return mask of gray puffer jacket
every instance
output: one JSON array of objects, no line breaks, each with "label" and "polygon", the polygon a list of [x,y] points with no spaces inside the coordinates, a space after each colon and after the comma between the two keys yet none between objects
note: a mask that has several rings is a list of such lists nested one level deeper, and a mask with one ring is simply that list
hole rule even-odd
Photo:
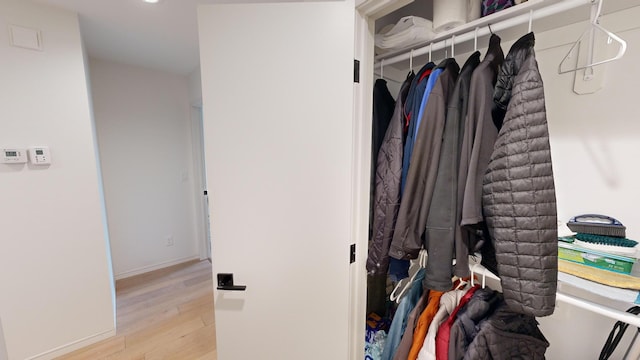
[{"label": "gray puffer jacket", "polygon": [[549,344],[539,329],[538,324],[534,317],[514,312],[504,304],[499,306],[491,316],[480,323],[478,333],[469,346],[463,360],[484,360],[488,359],[497,360],[541,360],[546,359],[544,355]]},{"label": "gray puffer jacket", "polygon": [[502,103],[508,102],[506,113],[499,132],[484,180],[483,191],[483,210],[491,242],[495,249],[498,274],[501,278],[505,301],[511,309],[517,312],[534,316],[548,316],[554,311],[557,282],[557,221],[556,202],[544,97],[543,84],[533,50],[534,36],[530,32],[514,44],[501,69],[497,83],[507,86],[497,88],[493,99]]}]

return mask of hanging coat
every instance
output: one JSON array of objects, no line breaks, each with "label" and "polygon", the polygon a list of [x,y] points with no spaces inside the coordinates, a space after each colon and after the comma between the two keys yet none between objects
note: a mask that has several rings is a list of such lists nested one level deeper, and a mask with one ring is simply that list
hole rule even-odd
[{"label": "hanging coat", "polygon": [[430,75],[435,66],[431,61],[422,67],[413,79],[404,108],[405,119],[407,120],[405,132],[406,136],[404,145],[402,166],[401,187],[401,195],[404,191],[410,161],[414,146],[416,135],[416,128],[417,118],[420,111],[421,103],[428,81]]},{"label": "hanging coat", "polygon": [[484,360],[488,359],[499,360],[510,360],[514,359],[525,360],[544,360],[549,343],[539,329],[536,319],[531,316],[513,312],[507,305],[503,304],[497,308],[493,314],[479,325],[478,332],[469,346],[463,360]]},{"label": "hanging coat", "polygon": [[[458,177],[459,163],[469,91],[470,80],[473,72],[480,62],[480,52],[475,52],[467,60],[461,70],[449,100],[446,120],[442,137],[439,146],[437,138],[435,145],[441,147],[433,195],[427,215],[425,239],[426,247],[429,257],[426,268],[425,287],[440,291],[448,291],[451,287],[451,280],[453,276],[453,267],[452,262],[455,256],[455,233],[460,224],[457,220],[458,208],[457,194],[458,190]],[[456,261],[462,266],[466,266],[468,273],[468,254]]]},{"label": "hanging coat", "polygon": [[447,292],[446,292],[441,296],[440,301],[439,308],[437,312],[429,326],[423,345],[418,354],[418,360],[436,360],[436,335],[441,324],[448,319],[448,318],[458,306],[462,298],[466,294],[466,290],[452,290]]},{"label": "hanging coat", "polygon": [[556,201],[545,107],[543,84],[538,68],[533,48],[535,40],[531,32],[518,40],[512,47],[501,69],[494,97],[501,104],[508,104],[488,167],[483,186],[483,207],[488,231],[495,249],[498,274],[501,278],[502,288],[506,302],[513,311],[534,316],[545,316],[553,313],[557,286],[557,224]]},{"label": "hanging coat", "polygon": [[373,94],[372,129],[370,183],[369,230],[371,234],[372,229],[373,213],[373,201],[375,185],[375,180],[378,154],[394,111],[395,105],[395,101],[388,89],[387,82],[383,79],[377,79],[374,85]]},{"label": "hanging coat", "polygon": [[[460,163],[458,196],[460,211],[458,220],[461,226],[456,236],[456,258],[463,258],[465,253],[473,253],[481,249],[482,244],[476,235],[477,230],[482,229],[483,218],[481,201],[483,180],[498,132],[492,119],[493,97],[493,92],[500,66],[504,60],[504,55],[500,45],[500,38],[496,35],[491,35],[488,49],[484,59],[474,72],[471,79],[468,108],[462,147]],[[456,276],[467,277],[470,270],[462,266],[456,266]],[[464,250],[465,246],[468,250]]]},{"label": "hanging coat", "polygon": [[418,133],[414,150],[410,163],[406,186],[402,196],[399,213],[389,255],[397,259],[415,259],[422,247],[421,237],[425,230],[428,211],[435,183],[441,142],[447,111],[448,101],[453,90],[460,69],[454,59],[446,59],[438,66],[444,69],[438,78],[430,95]]},{"label": "hanging coat", "polygon": [[448,357],[451,360],[462,360],[464,357],[470,344],[478,333],[480,323],[489,317],[503,301],[502,294],[488,288],[483,288],[476,291],[464,309],[458,313],[458,317],[453,324],[450,331],[450,337]]},{"label": "hanging coat", "polygon": [[403,153],[403,129],[404,123],[403,108],[414,74],[410,73],[402,85],[399,93],[394,112],[380,149],[377,160],[373,206],[373,215],[372,238],[369,244],[369,252],[366,266],[369,274],[386,276],[388,268],[388,253],[392,238],[400,202],[400,182]]}]

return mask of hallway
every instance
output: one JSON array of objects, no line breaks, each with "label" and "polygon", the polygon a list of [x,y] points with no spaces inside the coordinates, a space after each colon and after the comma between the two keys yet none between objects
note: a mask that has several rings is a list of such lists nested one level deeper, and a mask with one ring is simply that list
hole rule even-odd
[{"label": "hallway", "polygon": [[191,359],[216,360],[216,352],[211,263],[204,261],[194,261],[116,281],[117,323],[117,333],[114,337],[58,358],[62,360],[108,359],[119,360]]}]

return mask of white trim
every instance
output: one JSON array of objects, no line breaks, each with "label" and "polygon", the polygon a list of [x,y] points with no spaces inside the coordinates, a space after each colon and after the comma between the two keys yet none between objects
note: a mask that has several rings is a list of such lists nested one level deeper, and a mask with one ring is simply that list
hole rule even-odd
[{"label": "white trim", "polygon": [[8,360],[8,356],[7,352],[5,339],[4,336],[2,323],[2,319],[0,317],[0,360]]},{"label": "white trim", "polygon": [[153,265],[146,266],[127,271],[119,274],[115,274],[115,280],[118,280],[126,278],[156,270],[168,267],[190,261],[195,260],[200,260],[199,254],[198,254],[187,257],[173,260]]},{"label": "white trim", "polygon": [[364,17],[368,17],[373,20],[375,20],[392,12],[415,1],[413,0],[363,0],[359,1],[356,1],[356,10]]},{"label": "white trim", "polygon": [[202,107],[192,106],[190,116],[191,142],[193,166],[193,188],[194,214],[194,224],[200,257],[200,261],[210,257],[210,234],[207,198],[203,194],[204,189],[206,189],[206,171],[204,157],[204,148]]},{"label": "white trim", "polygon": [[350,267],[350,308],[349,331],[349,360],[364,359],[364,348],[366,311],[367,282],[365,264],[368,250],[369,200],[371,153],[371,121],[372,97],[371,84],[373,80],[371,66],[373,59],[373,20],[356,10],[355,14],[354,45],[354,58],[360,61],[360,76],[359,83],[354,84],[353,130],[352,171],[352,195],[351,243],[356,245],[356,260]]},{"label": "white trim", "polygon": [[58,347],[53,349],[28,358],[25,360],[50,360],[69,353],[87,346],[94,344],[98,342],[112,337],[116,335],[116,329],[114,328],[107,331],[86,337]]}]

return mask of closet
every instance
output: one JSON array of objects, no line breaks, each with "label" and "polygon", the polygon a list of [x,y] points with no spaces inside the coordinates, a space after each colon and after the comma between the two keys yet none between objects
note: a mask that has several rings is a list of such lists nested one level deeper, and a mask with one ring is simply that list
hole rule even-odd
[{"label": "closet", "polygon": [[[502,46],[505,55],[515,40],[530,31],[535,33],[536,40],[535,51],[544,83],[554,169],[558,202],[558,220],[566,222],[571,215],[570,211],[579,212],[580,205],[592,209],[607,209],[620,215],[629,204],[628,200],[598,199],[600,195],[581,187],[592,181],[599,181],[590,177],[567,186],[570,181],[559,177],[570,168],[581,171],[577,164],[559,165],[577,155],[582,157],[582,161],[590,166],[603,155],[593,151],[589,142],[599,138],[608,147],[626,140],[612,136],[608,138],[603,134],[589,133],[591,129],[556,131],[561,126],[570,126],[569,121],[597,122],[595,114],[584,114],[585,108],[593,109],[591,102],[599,102],[610,93],[624,91],[624,81],[612,83],[611,67],[620,69],[622,60],[630,61],[628,53],[623,56],[627,44],[619,45],[619,35],[627,40],[636,27],[632,22],[624,23],[632,17],[638,3],[603,4],[607,14],[596,25],[595,54],[589,63],[597,66],[585,66],[588,40],[572,48],[584,30],[590,28],[587,22],[579,21],[579,14],[589,19],[589,2],[561,1],[557,2],[529,2],[469,23],[436,35],[433,41],[428,41],[394,52],[378,54],[374,66],[374,79],[385,79],[392,93],[396,93],[410,68],[416,71],[430,59],[436,63],[453,53],[461,67],[475,48],[485,53],[488,43],[488,34],[492,31],[503,39]],[[566,274],[560,274],[555,315],[539,319],[544,334],[551,343],[546,358],[597,358],[615,319],[638,326],[640,319],[623,311],[634,304],[637,291],[626,290],[626,295],[611,295],[612,288],[597,288],[598,284],[578,281]],[[552,341],[568,331],[593,340],[577,346],[571,340]],[[573,137],[582,139],[581,146],[563,153],[557,149]],[[383,19],[377,29],[408,15],[401,9]],[[602,190],[614,194],[621,191],[611,184],[600,184]],[[595,327],[571,326],[585,321],[593,321]],[[627,343],[611,358],[622,358]],[[637,190],[627,186],[626,193],[637,196]],[[627,220],[633,222],[632,212],[626,212]],[[587,72],[583,69],[571,71],[577,67],[589,68]],[[624,157],[631,154],[620,151],[620,155]],[[487,270],[476,266],[484,275]],[[594,3],[592,11],[596,11],[598,4]],[[572,314],[581,314],[575,320]],[[634,336],[626,334],[627,341]],[[499,287],[499,280],[492,284]],[[568,176],[575,182],[576,177]],[[627,167],[624,171],[634,171]],[[625,122],[633,123],[630,118]],[[576,187],[580,187],[579,196]]]},{"label": "closet", "polygon": [[[260,358],[289,359],[363,359],[366,298],[366,264],[369,219],[371,120],[374,75],[381,67],[374,51],[375,20],[411,3],[407,0],[351,0],[341,1],[263,4],[204,4],[198,9],[203,93],[204,136],[207,174],[211,187],[212,264],[218,286],[214,293],[218,358],[222,360]],[[640,1],[606,1],[602,23],[630,44],[625,57],[596,69],[596,76],[602,76],[598,90],[586,95],[573,94],[582,85],[573,74],[557,75],[558,65],[585,28],[590,10],[588,2],[554,16],[540,16],[552,4],[574,1],[531,0],[516,12],[526,18],[533,9],[531,29],[536,35],[535,49],[544,83],[559,216],[562,221],[579,213],[594,211],[617,215],[629,229],[629,237],[639,238],[640,226],[633,207],[640,198],[640,190],[635,185],[638,169],[632,165],[640,148],[640,122],[636,121],[634,84],[640,77],[635,65],[639,59],[640,33],[634,20],[640,16]],[[553,315],[539,319],[542,331],[551,344],[546,354],[549,359],[595,358],[615,320],[560,301]],[[453,30],[455,56],[462,65],[474,47],[474,27]],[[561,289],[620,311],[629,305],[562,284]],[[503,51],[528,30],[528,20],[517,27],[492,29],[502,38]],[[402,81],[409,68],[409,55],[402,61],[382,67],[387,82]],[[451,37],[434,42],[431,56],[441,60]],[[484,54],[488,42],[484,23],[478,31],[477,49]],[[428,50],[420,54],[414,51],[414,69],[426,62]]]}]

